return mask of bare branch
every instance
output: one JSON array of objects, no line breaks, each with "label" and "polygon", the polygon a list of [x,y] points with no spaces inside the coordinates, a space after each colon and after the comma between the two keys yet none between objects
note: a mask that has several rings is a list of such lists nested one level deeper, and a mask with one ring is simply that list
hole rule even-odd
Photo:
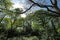
[{"label": "bare branch", "polygon": [[60,10],[58,7],[57,0],[54,0],[54,3],[53,5],[59,12]]},{"label": "bare branch", "polygon": [[50,1],[53,6],[53,1],[51,0]]},{"label": "bare branch", "polygon": [[[28,0],[31,2],[35,4],[40,7],[45,8],[47,8],[48,11],[55,13],[59,16],[60,16],[60,11],[59,13],[60,10],[57,5],[57,0],[51,0],[49,1],[53,4],[51,5],[47,5],[39,4],[33,1],[34,0]],[[51,7],[57,11],[55,11],[52,10],[48,8]],[[53,3],[53,1],[54,1],[54,2]]]},{"label": "bare branch", "polygon": [[[39,4],[33,1],[34,0],[28,0],[33,3],[28,9],[23,12],[20,12],[20,14],[26,13],[27,11],[31,9],[34,5],[34,4],[38,6],[43,8],[47,8],[47,10],[51,12],[56,14],[56,15],[60,16],[60,11],[59,13],[60,10],[57,5],[57,0],[51,0],[49,1],[53,4],[51,5],[47,5]],[[48,8],[51,7],[56,10],[58,11],[54,11]],[[11,11],[11,12],[13,11],[9,10],[7,11]],[[53,1],[54,1],[54,2],[53,3]],[[15,13],[15,12],[14,11],[14,13]]]},{"label": "bare branch", "polygon": [[57,12],[52,10],[47,7],[46,7],[48,11],[58,14],[60,13]]},{"label": "bare branch", "polygon": [[54,0],[54,5],[58,6],[57,5],[57,0]]},{"label": "bare branch", "polygon": [[42,4],[38,5],[40,4],[33,2],[35,1],[29,0],[31,2],[35,4],[40,7],[46,8],[47,7],[54,7],[51,5],[44,5]]},{"label": "bare branch", "polygon": [[26,12],[31,9],[34,5],[33,3],[28,9],[21,13],[22,14]]}]

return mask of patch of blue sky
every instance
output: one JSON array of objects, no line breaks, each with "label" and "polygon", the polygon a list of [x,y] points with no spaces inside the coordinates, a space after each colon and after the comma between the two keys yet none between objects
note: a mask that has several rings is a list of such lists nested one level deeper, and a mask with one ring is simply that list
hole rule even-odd
[{"label": "patch of blue sky", "polygon": [[38,3],[42,4],[41,3],[46,5],[50,5],[51,4],[50,0],[32,0],[37,3]]}]

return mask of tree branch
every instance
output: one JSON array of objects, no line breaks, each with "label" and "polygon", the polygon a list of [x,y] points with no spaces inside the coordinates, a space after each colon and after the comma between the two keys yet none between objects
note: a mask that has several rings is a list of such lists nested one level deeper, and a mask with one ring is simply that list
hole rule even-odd
[{"label": "tree branch", "polygon": [[53,1],[51,0],[50,1],[53,6]]},{"label": "tree branch", "polygon": [[48,11],[49,11],[56,14],[56,15],[60,16],[60,13],[56,11],[54,11],[50,9],[47,7],[46,7]]},{"label": "tree branch", "polygon": [[1,18],[0,23],[1,23],[4,18],[6,15],[6,14]]},{"label": "tree branch", "polygon": [[22,14],[26,12],[31,9],[34,5],[33,3],[28,9],[21,13]]},{"label": "tree branch", "polygon": [[[29,8],[24,11],[25,12],[19,13],[21,14],[25,13],[29,10],[35,5],[33,3]],[[7,9],[0,8],[2,10],[6,10]],[[6,11],[12,12],[14,11],[9,10]],[[2,12],[3,11],[1,11],[1,12]],[[16,12],[14,12],[14,13],[15,13]]]},{"label": "tree branch", "polygon": [[40,4],[39,6],[39,4],[34,2],[33,0],[28,0],[31,2],[35,4],[40,7],[44,8],[49,7],[54,7],[51,5],[46,5]]},{"label": "tree branch", "polygon": [[[60,11],[60,9],[58,8],[58,6],[57,6],[57,0],[54,0],[52,1],[52,0],[49,1],[52,3],[52,5],[43,5],[43,4],[39,4],[35,2],[33,0],[28,0],[33,3],[36,4],[38,6],[43,8],[47,8],[48,11],[52,12],[52,13],[56,13],[57,15],[60,16],[60,12],[59,11]],[[51,7],[58,11],[54,11],[48,8],[48,7]],[[53,2],[53,1],[55,1]]]}]

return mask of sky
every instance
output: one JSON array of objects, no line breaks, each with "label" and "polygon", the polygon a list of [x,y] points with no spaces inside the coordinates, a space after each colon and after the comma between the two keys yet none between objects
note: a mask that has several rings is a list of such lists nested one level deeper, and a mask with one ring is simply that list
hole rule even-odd
[{"label": "sky", "polygon": [[21,0],[12,0],[13,4],[14,2],[13,8],[23,8],[24,10],[24,3],[23,2],[24,0],[19,1]]},{"label": "sky", "polygon": [[[16,8],[22,8],[24,11],[30,7],[31,5],[26,4],[26,0],[12,0],[13,4],[14,2],[13,9]],[[41,8],[39,7],[35,6],[37,7],[32,7],[32,9],[31,9],[26,13],[30,12],[34,12],[32,11],[39,10]]]},{"label": "sky", "polygon": [[[24,11],[30,7],[32,5],[30,5],[25,1],[27,0],[10,0],[14,3],[13,8],[13,9],[18,8],[22,8],[23,10]],[[43,9],[46,10],[46,9],[38,7],[39,6],[35,6],[30,9],[30,10],[25,13],[27,14],[33,12],[37,10]],[[51,5],[50,0],[46,1],[48,0],[46,0],[43,2],[41,1],[41,3],[48,5]],[[25,14],[20,15],[23,17],[23,16],[26,17]],[[34,1],[36,0],[33,1],[37,2],[38,2],[38,1],[38,0]],[[39,0],[39,2],[40,2],[40,0]],[[59,4],[58,6],[60,6]],[[27,4],[26,5],[26,3],[27,3]]]},{"label": "sky", "polygon": [[[23,10],[24,11],[30,7],[31,5],[30,4],[26,4],[26,0],[10,0],[14,3],[13,8],[13,9],[18,8],[22,8]],[[43,8],[37,7],[39,6],[35,6],[30,9],[30,10],[23,14],[21,14],[21,17],[25,18],[27,14],[34,12],[34,11],[42,9]]]},{"label": "sky", "polygon": [[[25,3],[27,3],[26,0],[10,0],[14,3],[13,8],[22,8],[24,10],[30,7],[31,6]],[[41,1],[41,3],[48,5],[50,4],[51,6],[50,0],[46,1],[48,0],[43,1],[45,2]],[[42,9],[41,8],[36,6],[34,7],[33,7],[31,11],[36,10]],[[38,2],[38,0],[33,0],[36,2]],[[60,2],[60,1],[57,3],[59,3],[60,4],[59,2]],[[39,1],[40,3],[40,0]],[[58,6],[59,6],[60,5],[58,5]]]}]

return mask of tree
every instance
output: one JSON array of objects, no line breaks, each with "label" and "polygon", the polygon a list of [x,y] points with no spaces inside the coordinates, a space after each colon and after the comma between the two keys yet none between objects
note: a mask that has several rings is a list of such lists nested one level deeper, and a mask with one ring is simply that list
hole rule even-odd
[{"label": "tree", "polygon": [[[1,40],[8,40],[8,39],[13,38],[12,40],[14,40],[14,38],[16,38],[16,40],[20,40],[18,39],[20,36],[21,40],[24,40],[23,35],[24,37],[31,37],[32,36],[32,37],[35,36],[39,38],[39,40],[60,40],[60,38],[56,38],[56,37],[60,37],[60,32],[59,31],[60,31],[60,28],[58,26],[59,23],[58,23],[58,20],[57,20],[58,18],[57,17],[60,17],[60,14],[59,14],[60,12],[59,12],[59,8],[56,8],[60,6],[57,6],[58,4],[57,3],[58,1],[57,0],[50,0],[51,3],[51,5],[50,4],[48,5],[44,3],[42,4],[42,3],[44,0],[42,0],[40,1],[40,0],[35,1],[35,0],[29,0],[33,4],[29,7],[29,9],[26,10],[23,12],[24,11],[18,8],[16,8],[16,9],[10,10],[10,7],[12,7],[12,3],[10,2],[10,0],[1,0],[0,2],[1,2],[2,7],[0,7],[1,10],[0,11],[2,13],[3,16],[0,17],[0,34],[1,36],[0,37]],[[32,6],[36,5],[43,8],[47,8],[48,9],[48,11],[46,10],[45,12],[44,10],[39,10],[34,12],[34,13],[28,14],[26,18],[22,18],[20,17],[20,14],[26,13],[24,13],[31,9]],[[31,40],[38,40],[38,39],[35,39],[35,38]],[[49,8],[52,8],[52,9]],[[52,10],[52,9],[54,9]],[[39,2],[38,2],[39,1]],[[40,3],[41,2],[41,3]],[[50,11],[50,12],[49,12]]]},{"label": "tree", "polygon": [[[55,20],[58,18],[55,16],[52,17],[51,15],[42,14],[48,11],[40,10],[39,10],[35,12],[28,15],[27,14],[27,19],[30,20],[31,20],[32,24],[32,29],[35,30],[39,30],[40,35],[41,33],[40,37],[42,37],[43,40],[46,40],[44,39],[48,40],[52,39],[51,40],[55,39],[54,40],[58,39],[58,40],[60,39],[55,37],[60,37],[56,35],[59,35],[59,31],[58,33],[57,28],[60,28],[58,26],[58,22],[57,21],[59,20]],[[51,14],[53,13],[49,12],[47,13]],[[36,33],[38,34],[37,31]],[[53,39],[52,37],[53,35]],[[37,35],[37,37],[38,37],[38,36]],[[50,37],[50,38],[49,39],[49,37]],[[40,39],[41,39],[42,38],[40,38]]]},{"label": "tree", "polygon": [[27,0],[31,2],[34,7],[33,3],[34,4],[38,6],[38,7],[45,8],[49,11],[54,13],[54,15],[59,16],[60,16],[59,10],[60,11],[59,7],[59,3],[60,1],[58,0],[48,0],[48,3],[47,0]]}]

